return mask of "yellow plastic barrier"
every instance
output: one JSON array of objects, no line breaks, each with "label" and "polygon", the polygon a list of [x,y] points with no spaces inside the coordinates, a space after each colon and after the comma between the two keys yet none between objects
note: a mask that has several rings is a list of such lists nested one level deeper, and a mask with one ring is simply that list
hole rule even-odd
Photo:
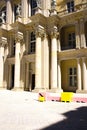
[{"label": "yellow plastic barrier", "polygon": [[73,92],[64,92],[62,93],[61,94],[61,101],[64,102],[71,102],[73,99]]},{"label": "yellow plastic barrier", "polygon": [[39,97],[39,99],[37,99],[41,102],[44,102],[45,100],[45,98],[43,97]]},{"label": "yellow plastic barrier", "polygon": [[42,93],[39,93],[38,101],[39,100],[41,102],[45,101],[45,98]]}]

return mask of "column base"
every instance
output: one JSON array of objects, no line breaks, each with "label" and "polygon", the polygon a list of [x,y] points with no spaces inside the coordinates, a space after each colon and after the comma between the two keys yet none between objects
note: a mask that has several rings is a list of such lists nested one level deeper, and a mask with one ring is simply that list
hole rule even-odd
[{"label": "column base", "polygon": [[31,91],[33,92],[37,92],[35,93],[42,92],[46,92],[47,90],[48,89],[36,88],[33,90]]},{"label": "column base", "polygon": [[60,93],[64,91],[61,89],[55,88],[53,88],[49,90],[49,92],[58,93]]},{"label": "column base", "polygon": [[8,88],[0,86],[0,90],[6,90]]},{"label": "column base", "polygon": [[24,88],[20,87],[21,88],[15,87],[11,90],[16,91],[24,91]]},{"label": "column base", "polygon": [[87,93],[87,90],[76,90],[76,93]]}]

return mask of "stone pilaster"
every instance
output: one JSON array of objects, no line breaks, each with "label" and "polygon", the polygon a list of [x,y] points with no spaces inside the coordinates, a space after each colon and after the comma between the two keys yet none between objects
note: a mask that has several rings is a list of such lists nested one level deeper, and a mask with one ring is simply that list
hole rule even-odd
[{"label": "stone pilaster", "polygon": [[17,32],[17,34],[15,36],[16,47],[15,52],[15,79],[14,77],[15,80],[14,85],[14,89],[20,89],[21,88],[20,83],[20,67],[21,53],[21,49],[20,51],[21,47],[21,40],[23,40],[23,33],[19,32]]},{"label": "stone pilaster", "polygon": [[5,87],[3,86],[4,78],[4,47],[7,43],[7,38],[3,37],[1,37],[0,40],[0,88],[1,88]]},{"label": "stone pilaster", "polygon": [[78,48],[79,50],[80,46],[80,34],[79,25],[78,21],[76,21],[75,26],[76,38],[76,48]]},{"label": "stone pilaster", "polygon": [[77,61],[77,92],[80,92],[82,90],[82,86],[81,73],[81,67],[80,58],[78,58]]},{"label": "stone pilaster", "polygon": [[86,46],[86,42],[85,33],[84,24],[84,20],[82,18],[80,21],[80,31],[81,43],[81,48],[85,48]]},{"label": "stone pilaster", "polygon": [[9,24],[13,23],[12,22],[12,5],[11,0],[7,0],[6,3],[6,8],[7,6],[6,10],[7,8],[6,12],[7,16],[6,14],[6,22]]},{"label": "stone pilaster", "polygon": [[54,92],[57,88],[57,29],[55,26],[54,29],[51,34],[51,88]]},{"label": "stone pilaster", "polygon": [[87,76],[87,71],[86,67],[87,69],[86,64],[86,58],[84,56],[82,59],[82,69],[83,75],[82,73],[83,81],[83,91],[87,91],[87,78],[86,80]]}]

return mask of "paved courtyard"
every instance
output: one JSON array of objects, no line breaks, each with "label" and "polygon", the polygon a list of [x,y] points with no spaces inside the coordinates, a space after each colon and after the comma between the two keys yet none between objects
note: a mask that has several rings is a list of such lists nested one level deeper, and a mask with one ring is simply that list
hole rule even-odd
[{"label": "paved courtyard", "polygon": [[66,103],[53,101],[39,102],[38,101],[38,95],[37,93],[23,92],[19,92],[4,90],[0,90],[0,130],[87,130],[87,103]]}]

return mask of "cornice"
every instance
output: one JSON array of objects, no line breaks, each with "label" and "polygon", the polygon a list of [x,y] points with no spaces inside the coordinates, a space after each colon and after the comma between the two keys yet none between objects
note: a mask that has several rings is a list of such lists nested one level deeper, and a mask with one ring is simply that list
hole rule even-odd
[{"label": "cornice", "polygon": [[9,32],[10,34],[14,34],[16,32],[23,32],[25,29],[25,25],[24,24],[19,22],[18,20],[17,22],[16,22],[12,24],[11,25],[12,29],[11,27],[11,31],[10,29]]},{"label": "cornice", "polygon": [[30,22],[25,25],[26,26],[26,30],[33,30],[37,27],[36,26],[40,25],[46,28],[47,20],[47,18],[43,15],[39,13],[37,13],[37,14],[32,16],[28,19],[30,19]]},{"label": "cornice", "polygon": [[60,20],[59,16],[57,14],[55,15],[49,16],[47,19],[47,24],[49,25],[50,24],[54,26],[54,25],[57,26]]},{"label": "cornice", "polygon": [[77,12],[70,13],[66,15],[61,16],[60,18],[60,22],[59,23],[60,27],[62,27],[68,24],[75,24],[75,22],[81,19],[85,19],[86,22],[87,18],[87,9],[85,10],[84,10]]},{"label": "cornice", "polygon": [[63,60],[74,59],[83,57],[87,57],[87,48],[83,48],[85,49],[74,49],[70,50],[62,51],[58,53],[58,58],[59,60]]}]

